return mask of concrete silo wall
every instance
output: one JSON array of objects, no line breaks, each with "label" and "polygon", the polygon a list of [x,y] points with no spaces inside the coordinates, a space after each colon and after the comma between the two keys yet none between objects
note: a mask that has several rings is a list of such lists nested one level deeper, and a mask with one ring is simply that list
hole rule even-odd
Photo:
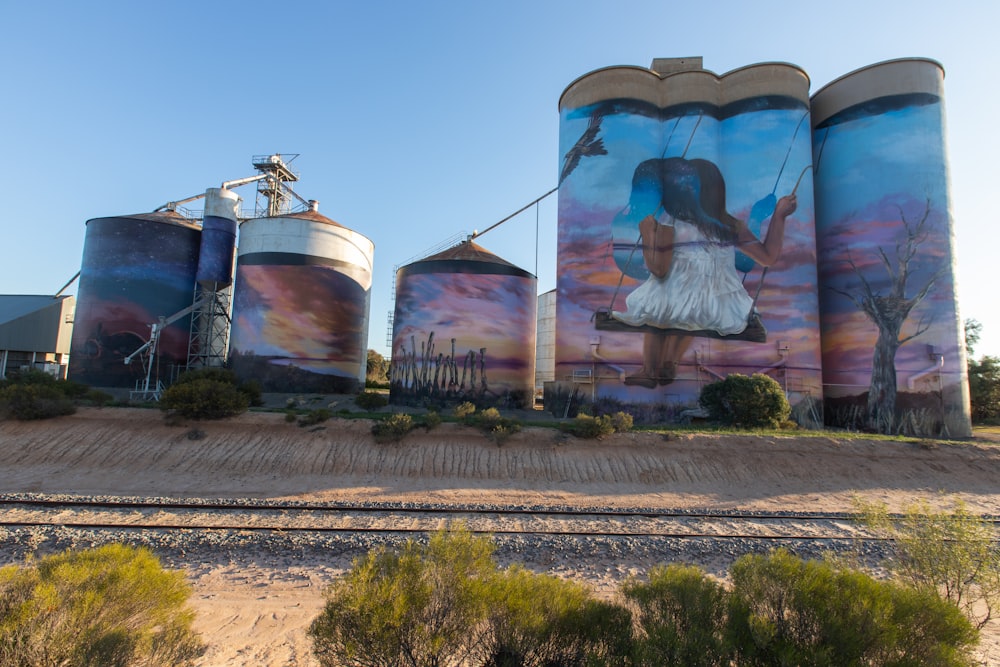
[{"label": "concrete silo wall", "polygon": [[[69,379],[94,386],[134,389],[136,381],[144,376],[141,362],[124,365],[123,359],[134,352],[150,338],[150,325],[191,305],[199,253],[200,230],[173,213],[91,219],[87,224],[70,356]],[[191,318],[185,317],[163,329],[158,345],[158,375],[165,379],[186,365]]]},{"label": "concrete silo wall", "polygon": [[967,436],[971,433],[963,333],[956,303],[954,251],[944,134],[943,69],[930,60],[909,59],[882,63],[856,71],[826,86],[813,97],[813,141],[816,164],[816,210],[824,375],[828,424],[839,426],[931,435]]},{"label": "concrete silo wall", "polygon": [[720,77],[686,63],[657,62],[654,70],[619,66],[590,73],[569,86],[560,100],[560,171],[555,379],[585,397],[682,408],[695,405],[702,386],[730,373],[767,372],[786,388],[800,422],[821,423],[821,381],[818,308],[809,131],[808,78],[800,69],[784,64],[758,64]]},{"label": "concrete silo wall", "polygon": [[533,403],[535,368],[536,280],[534,276],[516,267],[488,262],[449,259],[438,261],[421,261],[402,268],[397,273],[396,305],[394,317],[390,399],[395,403],[406,403],[430,398],[448,402],[472,401],[481,406],[530,407]]},{"label": "concrete silo wall", "polygon": [[241,378],[258,380],[267,392],[351,392],[364,384],[373,251],[372,241],[313,212],[274,218],[253,219],[242,224],[234,292],[233,321],[230,342],[230,365]]}]

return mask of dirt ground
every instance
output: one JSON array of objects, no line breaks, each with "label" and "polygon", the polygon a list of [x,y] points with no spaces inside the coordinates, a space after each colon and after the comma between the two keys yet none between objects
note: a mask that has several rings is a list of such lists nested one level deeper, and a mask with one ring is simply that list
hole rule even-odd
[{"label": "dirt ground", "polygon": [[[1000,429],[977,431],[974,439],[960,442],[875,440],[819,435],[747,435],[627,433],[599,441],[577,440],[554,429],[527,426],[500,447],[472,429],[446,423],[429,432],[416,430],[398,444],[375,445],[366,420],[335,420],[307,429],[285,422],[283,413],[253,412],[230,420],[169,426],[157,411],[132,408],[89,409],[48,422],[0,422],[0,492],[328,501],[363,501],[768,510],[850,511],[855,497],[884,502],[895,511],[919,499],[944,507],[958,497],[977,513],[1000,514]],[[288,561],[278,565],[222,557],[184,565],[196,592],[191,602],[198,614],[198,627],[210,647],[202,665],[315,665],[304,630],[322,607],[322,589],[351,564],[343,560]],[[572,577],[574,572],[600,572],[614,580],[636,570],[627,562],[579,564],[568,555],[553,560],[553,570]],[[984,664],[1000,664],[995,621],[986,631],[982,652]]]}]

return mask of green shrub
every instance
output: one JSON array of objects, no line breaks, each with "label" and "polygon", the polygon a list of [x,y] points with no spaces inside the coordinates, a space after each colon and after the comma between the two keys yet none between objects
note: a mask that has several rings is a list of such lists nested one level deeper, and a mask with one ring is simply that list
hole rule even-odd
[{"label": "green shrub", "polygon": [[422,426],[428,431],[432,430],[441,424],[442,420],[440,414],[435,411],[431,411],[422,416],[420,421]]},{"label": "green shrub", "polygon": [[161,410],[172,412],[183,417],[194,419],[219,419],[236,415],[245,412],[249,406],[249,399],[246,394],[238,390],[234,384],[214,379],[204,378],[174,383],[161,394],[160,406]]},{"label": "green shrub", "polygon": [[182,573],[164,571],[150,551],[119,545],[109,545],[100,548],[45,557],[27,566],[8,566],[0,569],[0,665],[64,665],[68,667],[145,665],[156,666],[190,665],[204,651],[199,638],[191,629],[194,615],[186,606],[191,591]]},{"label": "green shrub", "polygon": [[633,416],[627,412],[618,411],[611,415],[611,422],[615,433],[626,433],[632,430],[634,422]]},{"label": "green shrub", "polygon": [[356,396],[355,403],[359,408],[368,411],[374,411],[388,405],[388,398],[382,393],[370,391],[363,391]]},{"label": "green shrub", "polygon": [[1000,606],[1000,554],[995,547],[995,529],[990,520],[971,514],[959,499],[950,512],[934,510],[925,502],[908,506],[901,517],[890,517],[884,504],[854,502],[865,525],[887,540],[890,554],[883,564],[902,581],[916,588],[935,592],[958,607],[979,630],[989,621]]},{"label": "green shrub", "polygon": [[476,412],[476,406],[472,403],[467,401],[460,404],[454,408],[454,417],[464,420]]},{"label": "green shrub", "polygon": [[486,615],[486,599],[481,593],[482,585],[496,569],[491,541],[463,530],[449,533],[439,532],[432,535],[426,546],[409,540],[399,553],[381,547],[355,561],[349,573],[326,591],[326,603],[321,614],[309,627],[315,655],[322,666],[370,667],[377,665],[461,665],[479,644],[477,629]]},{"label": "green shrub", "polygon": [[550,575],[536,574],[514,565],[491,576],[483,593],[487,602],[486,623],[475,664],[497,666],[606,664],[616,658],[621,661],[628,655],[631,637],[631,617],[625,608],[595,599],[592,591],[582,585]]},{"label": "green shrub", "polygon": [[298,418],[298,423],[300,427],[306,427],[322,423],[333,417],[332,413],[329,409],[323,408],[318,408],[307,412],[306,414]]},{"label": "green shrub", "polygon": [[221,367],[204,367],[186,371],[180,375],[174,383],[174,385],[191,383],[206,380],[231,385],[246,397],[248,406],[263,406],[262,387],[257,380],[240,381],[232,370]]},{"label": "green shrub", "polygon": [[298,415],[295,410],[288,409],[285,413],[285,422],[289,423],[293,423],[297,421]]},{"label": "green shrub", "polygon": [[408,414],[402,413],[394,413],[387,418],[383,420],[375,422],[372,427],[372,432],[375,438],[376,442],[381,443],[398,442],[407,434],[412,430],[414,426],[412,417]]},{"label": "green shrub", "polygon": [[649,571],[647,581],[631,580],[624,584],[622,592],[633,613],[639,633],[635,646],[635,667],[657,667],[664,665],[712,666],[729,664],[732,653],[727,642],[727,593],[722,584],[710,578],[698,567],[681,565],[656,566]]},{"label": "green shrub", "polygon": [[49,383],[10,384],[0,390],[0,418],[12,418],[20,420],[37,420],[72,414],[77,410],[72,401],[66,398],[54,381]]},{"label": "green shrub", "polygon": [[702,390],[699,399],[700,404],[706,409],[713,420],[729,425],[746,428],[777,428],[790,416],[791,408],[780,385],[772,378],[764,374],[756,373],[749,377],[733,373],[724,380],[706,385]]},{"label": "green shrub", "polygon": [[516,420],[511,418],[503,417],[497,408],[491,407],[477,413],[469,413],[462,419],[466,423],[475,426],[485,433],[489,439],[497,445],[501,445],[514,434],[520,431],[522,425]]},{"label": "green shrub", "polygon": [[739,665],[971,665],[970,650],[978,638],[978,632],[956,607],[932,593],[888,581],[878,581],[861,572],[815,561],[804,561],[782,550],[766,556],[743,556],[730,569],[732,584],[729,630]]},{"label": "green shrub", "polygon": [[588,439],[601,439],[615,433],[614,425],[610,416],[606,415],[595,417],[582,413],[578,413],[577,417],[567,427],[570,433],[579,438]]}]

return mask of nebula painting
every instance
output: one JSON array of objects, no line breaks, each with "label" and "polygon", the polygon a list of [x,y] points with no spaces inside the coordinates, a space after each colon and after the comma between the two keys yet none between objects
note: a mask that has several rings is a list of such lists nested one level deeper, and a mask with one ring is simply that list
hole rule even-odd
[{"label": "nebula painting", "polygon": [[364,373],[366,328],[369,294],[357,282],[331,266],[303,262],[300,255],[287,254],[280,263],[268,252],[268,263],[254,264],[254,255],[240,256],[234,293],[234,316],[230,346],[230,365],[239,376],[258,380],[266,391],[286,392],[307,391],[334,393],[355,390]]}]

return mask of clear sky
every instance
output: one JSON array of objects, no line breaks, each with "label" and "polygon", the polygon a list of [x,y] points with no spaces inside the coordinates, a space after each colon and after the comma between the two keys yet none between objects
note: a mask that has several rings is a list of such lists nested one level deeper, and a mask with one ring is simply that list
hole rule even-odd
[{"label": "clear sky", "polygon": [[[6,156],[0,205],[0,294],[53,294],[79,269],[87,218],[146,212],[238,177],[253,175],[252,155],[297,152],[298,194],[320,201],[320,212],[375,241],[369,346],[384,353],[393,269],[456,234],[486,228],[556,186],[560,166],[557,99],[573,80],[595,69],[615,65],[649,66],[654,57],[703,56],[705,68],[720,73],[760,61],[786,61],[808,72],[814,92],[831,80],[877,61],[914,56],[934,58],[945,66],[945,102],[961,316],[977,318],[985,327],[976,354],[1000,355],[1000,317],[996,284],[998,220],[988,200],[997,187],[990,156],[1000,152],[993,120],[1000,105],[1000,88],[992,84],[1000,61],[1000,2],[844,1],[833,3],[538,0],[491,3],[462,1],[175,2],[0,0],[0,147]],[[538,275],[540,292],[555,288],[556,195],[477,240],[489,250]],[[252,207],[255,191],[249,186],[237,190]]]}]

